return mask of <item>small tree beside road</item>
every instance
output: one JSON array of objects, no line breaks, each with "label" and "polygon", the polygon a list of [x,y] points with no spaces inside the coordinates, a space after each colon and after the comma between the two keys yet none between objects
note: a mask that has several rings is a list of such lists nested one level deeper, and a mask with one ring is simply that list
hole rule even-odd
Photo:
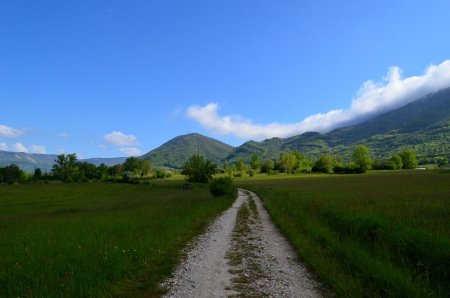
[{"label": "small tree beside road", "polygon": [[188,181],[191,182],[207,183],[217,171],[217,165],[210,160],[205,158],[200,155],[192,155],[186,162],[183,166],[181,174],[185,175]]}]

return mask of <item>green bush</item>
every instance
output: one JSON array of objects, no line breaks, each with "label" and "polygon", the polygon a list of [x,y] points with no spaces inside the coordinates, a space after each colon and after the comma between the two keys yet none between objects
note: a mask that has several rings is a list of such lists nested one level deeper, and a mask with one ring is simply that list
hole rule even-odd
[{"label": "green bush", "polygon": [[172,175],[171,171],[168,170],[164,168],[158,168],[153,175],[154,178],[157,178],[162,179],[171,177]]},{"label": "green bush", "polygon": [[186,162],[183,167],[181,174],[185,175],[188,182],[207,183],[217,171],[217,166],[214,162],[199,155],[192,155]]},{"label": "green bush", "polygon": [[375,160],[373,164],[372,165],[372,169],[377,170],[394,170],[398,168],[398,166],[395,161],[391,160]]},{"label": "green bush", "polygon": [[233,180],[229,177],[219,177],[221,178],[216,178],[211,181],[210,186],[210,191],[214,196],[218,196],[233,195],[236,193],[236,189],[234,185]]}]

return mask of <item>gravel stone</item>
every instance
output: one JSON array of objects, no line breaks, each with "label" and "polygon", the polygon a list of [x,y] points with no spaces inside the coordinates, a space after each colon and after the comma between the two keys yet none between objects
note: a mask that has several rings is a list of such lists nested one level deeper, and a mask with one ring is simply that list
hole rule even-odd
[{"label": "gravel stone", "polygon": [[[237,198],[232,207],[219,216],[209,227],[204,234],[200,235],[187,246],[184,260],[173,273],[172,277],[162,284],[162,288],[166,289],[167,293],[164,297],[256,297],[320,297],[320,285],[308,272],[303,264],[299,261],[295,252],[288,242],[278,231],[257,195],[247,190],[239,189]],[[239,253],[239,247],[236,243],[236,234],[232,234],[236,223],[236,214],[243,204],[248,204],[252,199],[256,204],[256,214],[251,214],[248,223],[251,231],[246,235],[242,235],[246,245],[251,245],[254,249],[249,253],[244,251],[244,257],[241,264],[232,266],[227,258],[227,253]],[[242,277],[247,284],[242,287],[237,283],[237,276]]]}]

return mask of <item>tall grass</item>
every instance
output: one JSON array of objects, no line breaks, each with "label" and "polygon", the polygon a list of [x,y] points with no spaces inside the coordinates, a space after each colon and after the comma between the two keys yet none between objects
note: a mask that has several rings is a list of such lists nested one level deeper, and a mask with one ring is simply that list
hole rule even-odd
[{"label": "tall grass", "polygon": [[159,282],[170,273],[180,258],[180,251],[190,239],[201,231],[212,218],[231,205],[232,198],[213,199],[207,187],[197,186],[188,191],[177,189],[178,182],[167,182],[156,185],[134,185],[101,183],[32,185],[9,186],[0,188],[0,297],[71,297],[160,295]]},{"label": "tall grass", "polygon": [[255,191],[261,195],[272,218],[294,246],[300,256],[317,274],[321,279],[341,297],[379,296],[422,297],[428,296],[443,297],[450,295],[450,174],[436,171],[404,171],[400,172],[382,172],[348,176],[328,175],[288,178],[241,180],[240,185]]}]

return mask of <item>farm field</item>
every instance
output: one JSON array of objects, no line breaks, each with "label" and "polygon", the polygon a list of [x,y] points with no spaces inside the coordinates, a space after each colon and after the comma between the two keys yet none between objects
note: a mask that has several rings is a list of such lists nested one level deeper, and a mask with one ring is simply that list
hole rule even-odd
[{"label": "farm field", "polygon": [[412,171],[369,172],[363,175],[309,175],[287,176],[283,175],[267,176],[259,175],[254,178],[245,178],[238,180],[238,185],[258,193],[262,198],[268,211],[275,223],[295,248],[299,256],[326,285],[340,297],[382,296],[415,297],[448,297],[450,289],[450,172],[412,170]]},{"label": "farm field", "polygon": [[195,185],[193,189],[188,191],[178,189],[180,181],[159,181],[153,184],[139,185],[105,183],[16,185],[0,187],[0,297],[45,297],[140,296],[157,296],[159,282],[170,273],[179,261],[181,250],[192,237],[200,233],[213,218],[231,205],[233,198],[212,198],[207,186]]}]

